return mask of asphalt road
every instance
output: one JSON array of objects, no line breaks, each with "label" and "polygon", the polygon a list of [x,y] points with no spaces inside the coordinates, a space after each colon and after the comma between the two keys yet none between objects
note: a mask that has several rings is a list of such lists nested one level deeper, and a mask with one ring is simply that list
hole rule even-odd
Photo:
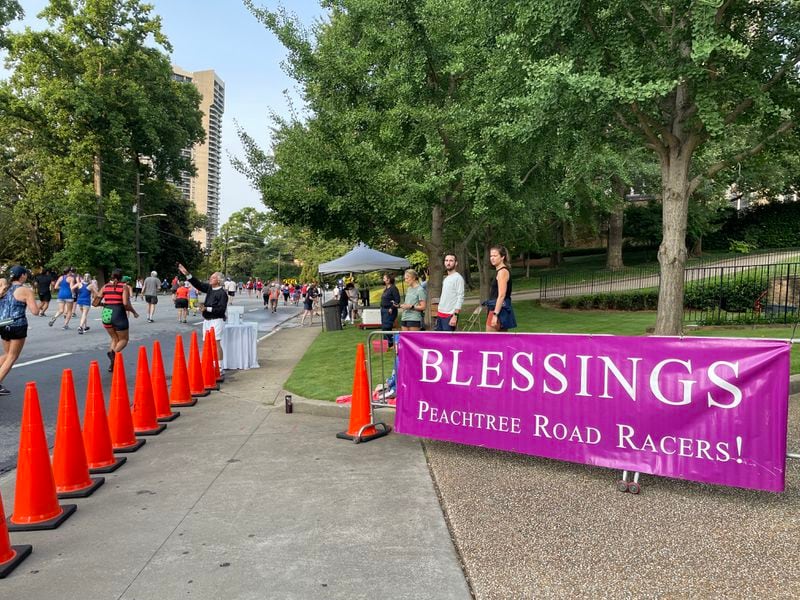
[{"label": "asphalt road", "polygon": [[[13,393],[0,397],[0,475],[16,466],[25,382],[36,381],[49,444],[53,447],[61,378],[63,369],[72,368],[79,408],[82,416],[89,364],[93,359],[100,362],[106,402],[108,406],[111,376],[107,371],[109,338],[100,321],[100,308],[92,308],[89,317],[90,330],[81,336],[77,331],[79,320],[73,317],[69,330],[62,330],[63,320],[59,320],[52,328],[48,326],[49,318],[28,316],[29,328],[27,341],[18,361],[3,383]],[[133,303],[140,315],[139,319],[130,318],[130,343],[123,353],[130,394],[132,402],[138,349],[142,345],[147,346],[150,362],[153,341],[160,340],[168,383],[171,379],[172,364],[176,336],[181,335],[188,356],[191,331],[201,332],[200,325],[203,318],[189,316],[187,324],[178,324],[170,296],[160,296],[153,323],[146,322],[146,306],[142,299]],[[234,302],[245,306],[244,320],[258,322],[259,338],[267,334],[282,322],[302,311],[302,306],[283,306],[283,299],[279,303],[278,312],[273,314],[263,308],[262,300],[254,294],[252,298],[236,296]],[[57,307],[54,300],[48,310],[48,316],[55,314]]]}]

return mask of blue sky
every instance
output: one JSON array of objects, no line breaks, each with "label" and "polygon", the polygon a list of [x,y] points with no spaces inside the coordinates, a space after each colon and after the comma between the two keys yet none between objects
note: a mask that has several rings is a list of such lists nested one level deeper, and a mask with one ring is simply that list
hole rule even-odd
[{"label": "blue sky", "polygon": [[[266,28],[249,13],[240,0],[148,0],[154,7],[154,13],[162,16],[162,29],[173,46],[171,61],[189,71],[213,69],[226,84],[226,102],[223,125],[223,157],[220,224],[224,223],[232,213],[246,206],[253,206],[260,210],[264,209],[257,192],[251,188],[245,178],[232,169],[227,155],[242,155],[235,127],[236,121],[265,148],[269,146],[269,113],[288,114],[289,106],[283,91],[288,90],[297,108],[301,108],[295,84],[282,70],[281,64],[286,55],[284,48]],[[293,0],[283,3],[308,27],[325,14],[316,0]],[[23,22],[15,24],[15,29],[28,25],[35,29],[43,28],[35,16],[48,4],[47,0],[20,0],[27,16]],[[280,5],[276,0],[255,0],[255,4],[273,9]],[[6,75],[0,69],[0,77]]]}]

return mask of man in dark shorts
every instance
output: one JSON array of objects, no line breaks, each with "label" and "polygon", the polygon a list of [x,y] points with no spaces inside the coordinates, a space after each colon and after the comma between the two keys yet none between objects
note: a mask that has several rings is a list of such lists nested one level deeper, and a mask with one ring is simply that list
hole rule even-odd
[{"label": "man in dark shorts", "polygon": [[5,281],[0,279],[0,332],[4,353],[0,358],[0,396],[9,395],[10,391],[2,385],[2,382],[18,358],[24,345],[27,336],[28,324],[26,316],[26,309],[35,315],[39,313],[39,306],[34,296],[32,289],[24,285],[28,278],[28,270],[21,266],[17,265],[10,268],[10,287],[6,288]]},{"label": "man in dark shorts", "polygon": [[152,324],[154,313],[158,299],[157,295],[161,284],[157,276],[157,271],[152,271],[149,276],[144,280],[142,292],[145,298],[147,305],[147,322]]},{"label": "man in dark shorts", "polygon": [[52,298],[51,291],[54,280],[52,272],[44,268],[43,268],[40,274],[36,276],[35,280],[37,287],[40,302],[38,314],[40,316],[46,316],[46,311]]}]

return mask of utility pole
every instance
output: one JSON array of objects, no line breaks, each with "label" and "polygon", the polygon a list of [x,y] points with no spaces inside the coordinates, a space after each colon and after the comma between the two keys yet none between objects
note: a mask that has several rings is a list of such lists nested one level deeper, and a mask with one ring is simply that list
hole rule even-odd
[{"label": "utility pole", "polygon": [[224,243],[223,250],[223,275],[227,277],[227,270],[228,248],[229,239],[228,232],[228,224],[226,223],[224,227],[225,231]]},{"label": "utility pole", "polygon": [[277,260],[277,280],[279,284],[281,283],[280,270],[281,263],[280,262],[280,258],[281,254],[279,249],[278,251]]},{"label": "utility pole", "polygon": [[135,202],[133,207],[133,211],[135,215],[135,241],[136,263],[136,269],[135,280],[140,278],[141,273],[140,246],[140,175],[138,167],[138,154],[137,157],[136,164],[135,187]]}]

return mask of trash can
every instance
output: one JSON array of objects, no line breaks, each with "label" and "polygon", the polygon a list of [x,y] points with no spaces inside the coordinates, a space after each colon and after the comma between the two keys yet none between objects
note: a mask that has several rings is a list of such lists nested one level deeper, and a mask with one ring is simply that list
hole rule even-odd
[{"label": "trash can", "polygon": [[323,312],[323,322],[324,330],[329,331],[333,331],[342,330],[342,326],[341,317],[338,299],[332,299],[322,304]]}]

